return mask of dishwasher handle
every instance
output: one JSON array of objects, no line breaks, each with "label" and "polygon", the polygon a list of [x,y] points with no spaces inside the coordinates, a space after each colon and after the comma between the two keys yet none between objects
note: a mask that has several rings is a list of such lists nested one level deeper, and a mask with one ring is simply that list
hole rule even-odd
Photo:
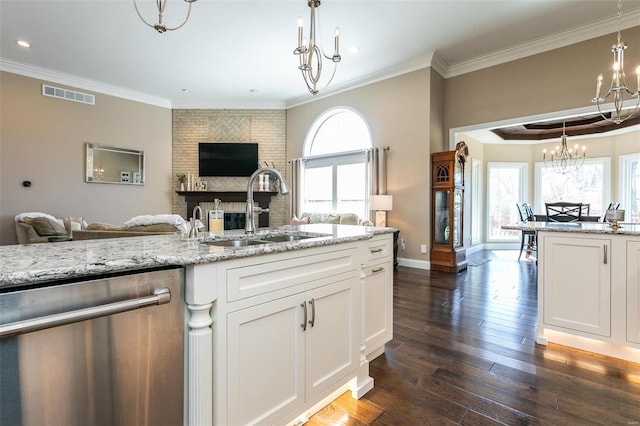
[{"label": "dishwasher handle", "polygon": [[115,314],[154,305],[168,304],[171,300],[171,293],[169,288],[162,288],[155,291],[153,295],[144,297],[117,302],[49,315],[37,318],[0,325],[0,338],[7,337],[58,326]]}]

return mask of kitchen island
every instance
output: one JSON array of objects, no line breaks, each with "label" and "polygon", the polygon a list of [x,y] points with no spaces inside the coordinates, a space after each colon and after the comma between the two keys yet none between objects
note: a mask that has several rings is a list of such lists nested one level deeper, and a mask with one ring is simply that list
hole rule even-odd
[{"label": "kitchen island", "polygon": [[536,231],[537,235],[538,253],[538,321],[536,343],[546,345],[548,341],[636,362],[640,359],[640,224],[623,224],[615,230],[605,223],[588,223],[526,222],[503,226],[503,229]]},{"label": "kitchen island", "polygon": [[392,338],[392,310],[393,228],[317,224],[261,229],[252,237],[237,231],[227,232],[223,237],[211,235],[197,241],[169,235],[0,247],[0,291],[52,283],[103,277],[126,272],[139,272],[165,266],[185,267],[185,424],[202,425],[299,423],[348,388],[357,399],[374,386],[368,372],[368,362],[383,352],[385,343]]}]

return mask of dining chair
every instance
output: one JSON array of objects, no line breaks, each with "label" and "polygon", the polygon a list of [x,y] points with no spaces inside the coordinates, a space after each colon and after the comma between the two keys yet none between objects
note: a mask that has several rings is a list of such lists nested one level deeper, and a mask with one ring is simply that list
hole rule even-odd
[{"label": "dining chair", "polygon": [[[537,252],[537,236],[536,231],[522,230],[521,233],[521,245],[518,260],[520,260],[523,251],[526,247],[527,258],[532,252]],[[532,208],[530,204],[525,202],[526,203],[516,203],[521,223],[522,222],[535,221],[535,217]]]},{"label": "dining chair", "polygon": [[582,220],[583,210],[583,203],[567,202],[556,202],[552,203],[545,203],[547,217],[547,221],[552,222],[576,222]]}]

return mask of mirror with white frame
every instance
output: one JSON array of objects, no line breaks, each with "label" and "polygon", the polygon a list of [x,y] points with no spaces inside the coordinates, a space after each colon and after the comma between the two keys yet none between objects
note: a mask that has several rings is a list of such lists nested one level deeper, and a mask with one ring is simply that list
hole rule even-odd
[{"label": "mirror with white frame", "polygon": [[141,150],[86,143],[86,182],[93,183],[106,183],[132,185],[144,185],[145,178],[144,173],[144,151]]}]

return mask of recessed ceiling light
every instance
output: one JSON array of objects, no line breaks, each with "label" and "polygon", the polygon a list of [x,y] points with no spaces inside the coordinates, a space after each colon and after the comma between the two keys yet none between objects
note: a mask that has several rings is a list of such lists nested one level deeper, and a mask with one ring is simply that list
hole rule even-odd
[{"label": "recessed ceiling light", "polygon": [[16,40],[16,44],[22,47],[28,48],[31,47],[31,44],[25,40]]},{"label": "recessed ceiling light", "polygon": [[185,89],[181,89],[183,93],[190,93],[191,90],[189,89],[183,88]]},{"label": "recessed ceiling light", "polygon": [[348,50],[350,54],[351,53],[354,54],[359,52],[359,47],[355,46],[354,47],[350,47]]}]

